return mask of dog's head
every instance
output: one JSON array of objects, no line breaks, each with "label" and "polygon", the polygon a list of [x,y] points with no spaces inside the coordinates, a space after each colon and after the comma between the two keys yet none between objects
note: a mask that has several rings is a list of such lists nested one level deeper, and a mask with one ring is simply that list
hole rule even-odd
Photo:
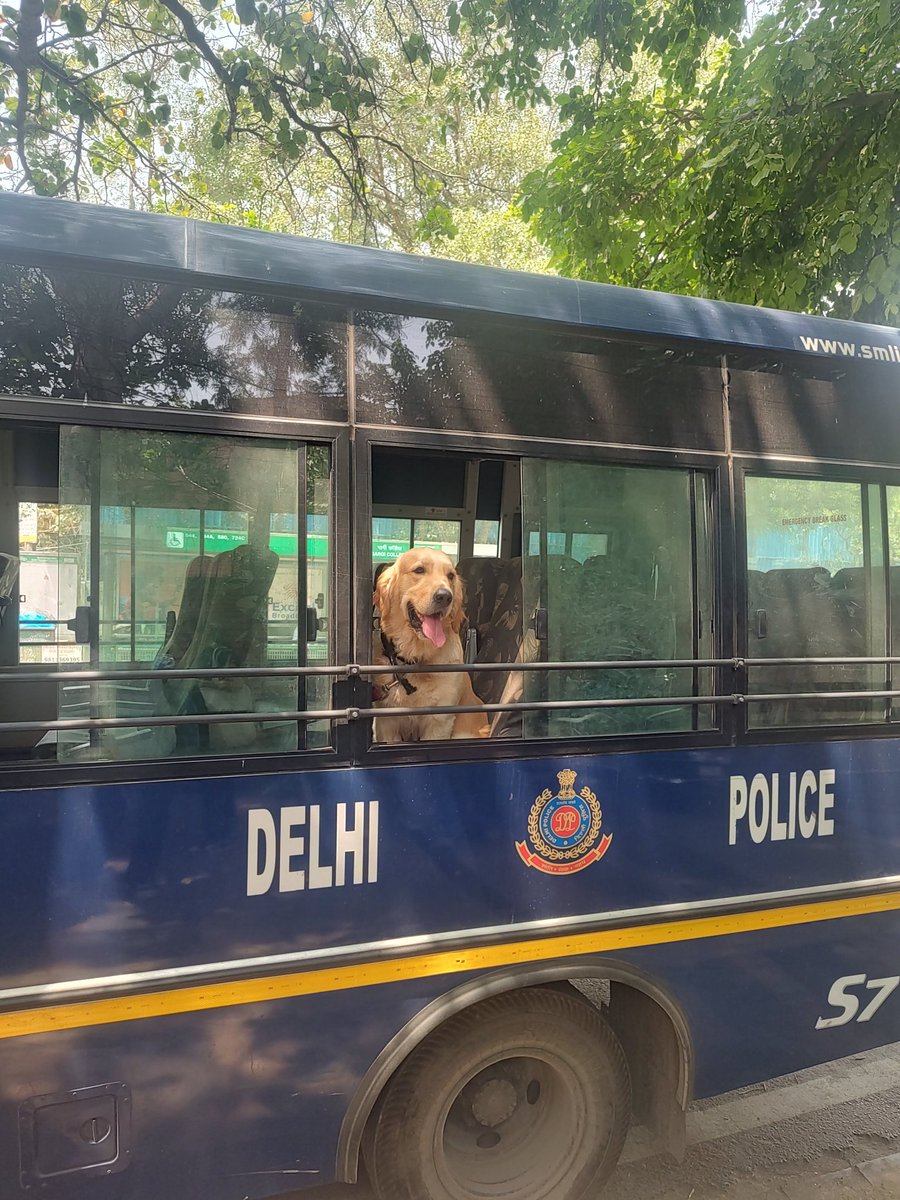
[{"label": "dog's head", "polygon": [[374,602],[379,611],[382,631],[400,647],[402,642],[440,648],[446,641],[448,629],[458,633],[463,620],[464,588],[451,559],[443,552],[428,548],[414,548],[404,553],[392,564],[380,572],[375,585]]}]

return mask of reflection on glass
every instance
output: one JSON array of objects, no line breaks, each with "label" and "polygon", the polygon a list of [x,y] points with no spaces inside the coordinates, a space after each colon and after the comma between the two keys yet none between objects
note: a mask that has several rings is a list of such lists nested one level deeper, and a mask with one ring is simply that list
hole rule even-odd
[{"label": "reflection on glass", "polygon": [[474,557],[497,557],[499,553],[500,522],[496,520],[484,520],[480,519],[475,521],[475,532],[473,553]]},{"label": "reflection on glass", "polygon": [[[523,464],[523,520],[531,529],[524,565],[524,614],[545,610],[546,618],[524,634],[523,658],[553,661],[660,660],[695,657],[695,597],[691,476],[685,471],[527,460]],[[688,696],[699,686],[692,669],[651,668],[524,673],[524,698],[548,700]],[[525,731],[534,737],[666,732],[692,728],[694,709],[673,704],[654,707],[541,712],[525,715]],[[710,613],[709,580],[699,604]]]},{"label": "reflection on glass", "polygon": [[[60,500],[90,514],[78,585],[95,627],[88,640],[92,664],[105,670],[132,665],[174,669],[222,669],[221,677],[61,686],[60,711],[62,716],[197,716],[197,723],[67,733],[60,738],[59,755],[71,759],[140,758],[213,753],[252,753],[295,749],[304,743],[306,728],[293,721],[254,721],[254,714],[289,712],[305,707],[304,681],[281,678],[235,678],[225,673],[229,668],[298,665],[310,657],[327,658],[330,469],[327,450],[311,446],[307,464],[308,529],[304,545],[298,539],[298,483],[303,447],[288,442],[126,430],[63,429],[61,445]],[[205,714],[249,713],[246,719],[213,725],[202,720]],[[92,554],[99,570],[95,592],[90,577]],[[314,731],[318,745],[327,739],[327,728]],[[308,604],[315,608],[316,620],[307,616]]]},{"label": "reflection on glass", "polygon": [[34,664],[80,663],[87,661],[88,647],[75,643],[75,633],[67,627],[78,606],[86,603],[86,592],[89,510],[85,505],[29,502],[19,504],[19,662]]},{"label": "reflection on glass", "polygon": [[[305,640],[305,661],[310,664],[333,662],[332,651],[330,561],[329,548],[332,537],[331,469],[329,449],[323,446],[308,446],[306,453],[307,496],[306,501],[306,578],[305,601],[317,627],[302,634],[303,612],[298,610],[293,638]],[[313,677],[306,680],[305,703],[308,710],[327,709],[331,707],[331,677]],[[308,748],[328,746],[330,739],[330,722],[314,721],[305,726],[306,744]],[[314,633],[314,641],[308,640],[308,633]]]},{"label": "reflection on glass", "polygon": [[413,530],[413,545],[419,547],[427,547],[443,551],[456,563],[459,555],[460,522],[456,521],[424,519],[415,519]]},{"label": "reflection on glass", "polygon": [[400,519],[384,517],[372,517],[372,554],[373,564],[391,563],[401,554],[410,548],[412,541],[412,521],[408,519]]},{"label": "reflection on glass", "polygon": [[0,307],[5,335],[0,350],[0,394],[79,399],[99,403],[181,408],[269,415],[345,418],[345,323],[343,314],[329,306],[247,294],[184,288],[177,285],[54,267],[53,271],[0,264]]},{"label": "reflection on glass", "polygon": [[[746,480],[748,595],[748,658],[853,657],[883,653],[884,576],[878,489],[848,482],[800,479],[751,477]],[[750,694],[857,691],[879,686],[883,669],[851,664],[749,667]],[[752,726],[805,725],[878,719],[884,714],[881,702],[788,699],[756,702],[747,707]]]},{"label": "reflection on glass", "polygon": [[366,423],[542,437],[712,449],[722,447],[720,363],[712,356],[680,348],[617,343],[601,338],[551,332],[495,321],[444,320],[369,312],[355,312],[356,398],[359,421]]}]

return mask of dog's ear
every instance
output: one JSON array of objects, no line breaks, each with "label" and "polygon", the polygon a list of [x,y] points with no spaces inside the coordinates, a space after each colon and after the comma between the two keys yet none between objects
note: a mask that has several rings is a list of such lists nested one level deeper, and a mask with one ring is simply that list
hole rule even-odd
[{"label": "dog's ear", "polygon": [[466,618],[465,605],[465,583],[457,572],[452,582],[453,600],[450,619],[452,631],[459,634]]},{"label": "dog's ear", "polygon": [[389,604],[389,595],[396,576],[395,564],[381,564],[376,574],[373,596],[373,605],[383,614]]}]

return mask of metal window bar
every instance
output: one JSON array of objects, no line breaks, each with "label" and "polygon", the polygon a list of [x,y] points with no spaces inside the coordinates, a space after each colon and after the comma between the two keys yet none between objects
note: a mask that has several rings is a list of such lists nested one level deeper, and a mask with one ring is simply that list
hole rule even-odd
[{"label": "metal window bar", "polygon": [[[785,700],[846,700],[900,697],[900,690],[881,689],[856,691],[782,692],[751,695],[735,694],[676,697],[646,697],[520,702],[421,707],[416,709],[417,716],[528,711],[569,711],[618,708],[751,704]],[[262,713],[251,712],[70,719],[50,721],[0,722],[0,732],[39,732],[133,728],[203,724],[253,723],[260,724],[284,721],[356,721],[379,717],[408,715],[405,707],[351,707]],[[270,668],[192,669],[101,671],[2,672],[0,682],[96,682],[138,679],[292,676],[368,677],[386,673],[384,663]],[[485,670],[561,670],[720,666],[735,669],[765,665],[884,663],[900,662],[900,656],[746,659],[621,660],[508,664],[408,664],[403,671],[442,673]]]},{"label": "metal window bar", "polygon": [[[702,658],[635,660],[590,660],[517,663],[453,663],[443,664],[411,663],[403,665],[403,674],[428,673],[532,672],[600,670],[666,669],[716,667],[731,668],[736,671],[761,666],[900,664],[900,655],[844,656],[757,658]],[[340,677],[367,677],[393,673],[388,664],[351,664],[342,665],[272,666],[229,668],[129,668],[118,670],[83,669],[34,672],[20,669],[0,671],[0,683],[103,682],[142,680],[325,676]],[[863,694],[877,696],[879,692],[871,691]]]},{"label": "metal window bar", "polygon": [[[350,707],[341,709],[294,711],[275,713],[221,713],[112,718],[84,718],[46,721],[0,722],[0,732],[35,732],[143,728],[162,726],[249,723],[259,724],[286,721],[334,720],[351,722],[376,717],[409,715],[410,710],[405,708],[361,708]],[[734,696],[662,698],[639,698],[608,700],[537,701],[499,704],[416,707],[415,715],[426,715],[586,709],[614,707],[643,707],[730,703],[739,703],[741,698]]]}]

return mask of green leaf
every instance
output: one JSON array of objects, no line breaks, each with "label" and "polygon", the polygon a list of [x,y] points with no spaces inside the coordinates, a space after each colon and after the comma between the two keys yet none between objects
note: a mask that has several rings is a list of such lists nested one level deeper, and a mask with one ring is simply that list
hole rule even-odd
[{"label": "green leaf", "polygon": [[266,122],[270,122],[273,117],[273,110],[269,100],[263,93],[258,93],[254,95],[252,102],[254,109],[261,115]]},{"label": "green leaf", "polygon": [[867,272],[868,280],[877,286],[882,277],[887,269],[887,258],[883,255],[877,255],[872,261]]},{"label": "green leaf", "polygon": [[417,224],[417,232],[424,241],[431,241],[454,238],[459,231],[450,208],[444,204],[436,203]]},{"label": "green leaf", "polygon": [[87,31],[87,14],[80,4],[70,3],[60,8],[61,15],[69,33],[75,36],[83,36]]},{"label": "green leaf", "polygon": [[243,24],[254,24],[257,18],[257,12],[255,0],[235,0],[235,6],[239,21]]}]

